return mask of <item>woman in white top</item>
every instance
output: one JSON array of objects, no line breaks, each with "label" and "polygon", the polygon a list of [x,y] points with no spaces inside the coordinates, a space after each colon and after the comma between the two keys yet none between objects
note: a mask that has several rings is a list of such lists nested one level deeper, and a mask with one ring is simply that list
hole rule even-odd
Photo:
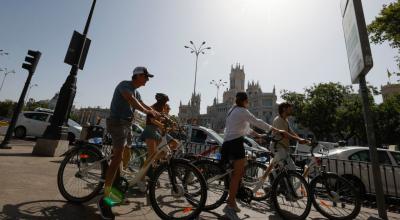
[{"label": "woman in white top", "polygon": [[266,131],[270,131],[270,130],[281,133],[285,135],[285,131],[276,129],[262,120],[255,117],[248,109],[248,98],[246,92],[238,92],[236,95],[236,105],[229,110],[226,122],[224,136],[224,142],[221,149],[221,160],[225,163],[233,160],[233,171],[230,183],[229,192],[229,196],[227,202],[227,206],[223,209],[229,219],[238,219],[236,212],[241,212],[236,203],[236,196],[240,181],[244,174],[245,160],[245,151],[243,143],[244,136],[255,132],[250,128],[250,124]]}]

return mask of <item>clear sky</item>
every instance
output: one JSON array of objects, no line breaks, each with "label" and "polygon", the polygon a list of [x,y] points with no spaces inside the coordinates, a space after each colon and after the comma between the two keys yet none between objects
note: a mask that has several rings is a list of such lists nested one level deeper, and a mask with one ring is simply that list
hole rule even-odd
[{"label": "clear sky", "polygon": [[[177,113],[180,100],[187,103],[193,90],[195,56],[183,47],[191,40],[198,44],[204,41],[213,49],[206,54],[199,57],[198,79],[197,89],[202,95],[201,109],[203,113],[216,95],[216,88],[208,83],[212,80],[222,79],[228,81],[231,64],[238,62],[245,66],[246,80],[259,80],[263,92],[271,92],[274,84],[278,92],[284,89],[300,92],[305,88],[315,83],[332,81],[350,85],[350,77],[342,28],[339,0],[160,0],[125,0],[111,1],[99,0],[96,6],[89,32],[92,42],[84,70],[78,73],[78,87],[75,102],[76,107],[96,106],[109,107],[113,91],[119,80],[130,79],[132,69],[138,65],[145,65],[155,76],[145,87],[140,89],[144,103],[153,104],[155,92],[164,92],[170,96],[172,113]],[[41,50],[42,57],[32,81],[40,86],[32,88],[29,96],[37,100],[51,98],[60,88],[69,73],[70,66],[63,63],[64,58],[73,30],[82,32],[91,4],[91,0],[66,0],[62,1],[48,0],[2,0],[0,4],[0,48],[9,52],[10,56],[0,56],[0,66],[16,70],[16,74],[8,76],[0,95],[0,100],[9,99],[17,100],[28,73],[20,67],[28,49]],[[386,69],[397,71],[394,58],[396,51],[385,45],[372,45],[374,65],[366,80],[379,87],[387,82]],[[383,4],[393,2],[388,0],[364,1],[363,5],[367,23],[371,22],[381,9]]]}]

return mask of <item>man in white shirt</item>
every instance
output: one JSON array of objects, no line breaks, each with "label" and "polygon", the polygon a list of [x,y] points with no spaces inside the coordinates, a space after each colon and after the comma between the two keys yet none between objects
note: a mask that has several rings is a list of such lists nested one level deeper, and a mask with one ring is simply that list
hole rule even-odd
[{"label": "man in white shirt", "polygon": [[240,181],[244,174],[245,161],[244,136],[254,131],[250,128],[250,124],[266,131],[271,131],[280,133],[285,136],[288,133],[284,131],[276,129],[262,120],[257,118],[251,113],[248,110],[248,95],[244,92],[238,92],[236,95],[236,105],[231,108],[226,119],[226,123],[224,135],[224,142],[221,149],[221,161],[227,163],[225,162],[233,161],[233,169],[229,190],[229,195],[226,206],[223,211],[225,212],[227,217],[233,220],[239,219],[236,212],[241,212],[236,203],[236,195],[239,187]]}]

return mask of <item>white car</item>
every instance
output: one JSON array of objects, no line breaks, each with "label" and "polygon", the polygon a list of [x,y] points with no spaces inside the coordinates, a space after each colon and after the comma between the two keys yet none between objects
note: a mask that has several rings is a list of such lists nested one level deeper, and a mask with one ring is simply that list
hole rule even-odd
[{"label": "white car", "polygon": [[[26,136],[42,137],[48,125],[50,125],[50,121],[53,115],[51,111],[27,111],[20,113],[15,127],[14,132],[15,137],[19,138],[23,138]],[[80,135],[82,128],[78,123],[68,118],[68,139],[71,143],[81,136]]]},{"label": "white car", "polygon": [[[373,179],[372,166],[370,158],[369,147],[351,146],[347,146],[345,147],[335,148],[330,150],[328,156],[329,159],[324,161],[327,171],[333,172],[344,177],[354,184],[359,189],[361,194],[370,193],[375,194],[375,188]],[[384,194],[386,195],[398,197],[400,196],[400,152],[383,149],[378,149],[378,157]]]}]

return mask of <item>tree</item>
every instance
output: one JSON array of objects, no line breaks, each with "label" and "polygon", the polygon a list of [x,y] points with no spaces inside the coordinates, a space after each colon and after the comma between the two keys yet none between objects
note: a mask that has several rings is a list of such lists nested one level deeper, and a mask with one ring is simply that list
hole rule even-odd
[{"label": "tree", "polygon": [[[395,1],[397,2],[393,2],[388,5],[383,5],[383,8],[379,14],[372,23],[368,25],[368,32],[370,36],[371,41],[376,44],[381,44],[386,41],[389,42],[390,46],[398,49],[400,54],[400,0]],[[397,63],[400,69],[400,56],[395,57]],[[400,76],[400,73],[394,73],[399,76]]]},{"label": "tree", "polygon": [[47,108],[49,107],[47,102],[37,102],[33,99],[29,99],[29,100],[26,104],[23,109],[25,111],[33,111],[37,108]]},{"label": "tree", "polygon": [[11,118],[12,114],[13,111],[16,104],[16,102],[14,102],[11,100],[0,101],[0,116],[8,118]]},{"label": "tree", "polygon": [[[363,118],[361,100],[358,94],[355,94],[351,86],[345,86],[338,83],[321,83],[305,89],[305,94],[300,94],[283,90],[282,98],[286,101],[291,102],[294,106],[294,115],[296,122],[310,129],[318,139],[331,140],[344,139],[346,141],[355,136],[364,140],[366,139],[365,128],[359,124],[363,125]],[[373,104],[373,99],[371,95],[371,101]],[[371,92],[373,90],[371,86]]]},{"label": "tree", "polygon": [[375,116],[375,120],[377,129],[377,139],[379,143],[384,144],[395,144],[400,145],[400,95],[395,95],[387,98],[384,102],[377,106],[375,112],[376,112]]}]

